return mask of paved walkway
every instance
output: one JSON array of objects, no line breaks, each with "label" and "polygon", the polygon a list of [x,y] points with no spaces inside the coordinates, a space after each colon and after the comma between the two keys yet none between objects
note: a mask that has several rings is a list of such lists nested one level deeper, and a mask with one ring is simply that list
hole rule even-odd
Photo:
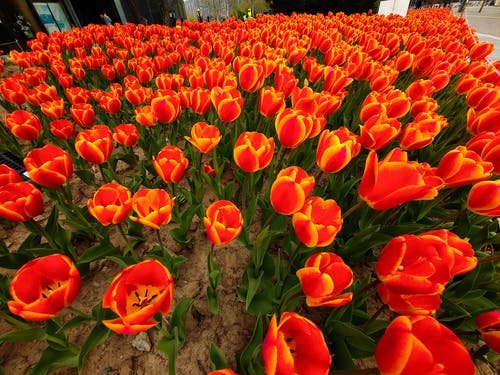
[{"label": "paved walkway", "polygon": [[[463,15],[471,27],[475,29],[477,34],[481,41],[489,41],[494,43],[496,47],[494,51],[488,57],[493,61],[500,60],[500,6],[484,6],[481,12],[479,13],[480,6],[467,6]],[[456,7],[454,7],[454,11],[458,16]]]}]

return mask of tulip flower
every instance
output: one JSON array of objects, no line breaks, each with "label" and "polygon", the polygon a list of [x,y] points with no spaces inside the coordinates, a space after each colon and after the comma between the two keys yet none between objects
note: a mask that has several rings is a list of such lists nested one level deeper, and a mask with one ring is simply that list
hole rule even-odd
[{"label": "tulip flower", "polygon": [[476,111],[472,108],[470,108],[467,114],[467,130],[470,134],[477,135],[484,132],[491,132],[496,133],[500,132],[500,107],[495,109],[491,108],[486,108],[480,111]]},{"label": "tulip flower", "polygon": [[66,183],[71,178],[73,171],[73,164],[70,156],[68,152],[52,144],[48,144],[40,148],[32,149],[26,156],[23,161],[30,178],[32,180],[40,185],[52,188],[60,186]]},{"label": "tulip flower", "polygon": [[365,169],[358,191],[361,198],[371,207],[377,210],[384,210],[395,207],[403,203],[413,200],[427,200],[432,199],[438,194],[438,190],[442,187],[443,183],[442,179],[434,175],[433,170],[425,163],[420,164],[416,162],[408,161],[407,153],[397,148],[393,150],[379,163],[376,151],[371,151],[366,160]]},{"label": "tulip flower", "polygon": [[341,127],[333,131],[325,130],[320,134],[316,154],[316,163],[323,172],[330,173],[336,173],[346,166],[352,158],[359,154],[362,145],[359,142],[359,137],[344,127]]},{"label": "tulip flower", "polygon": [[481,334],[483,339],[489,347],[498,353],[500,353],[500,311],[491,311],[489,312],[481,313],[476,317],[475,321],[478,329]]},{"label": "tulip flower", "polygon": [[5,164],[0,164],[0,187],[10,183],[22,182],[22,178],[17,171],[11,168]]},{"label": "tulip flower", "polygon": [[124,95],[127,100],[130,103],[135,106],[142,104],[146,101],[147,97],[147,90],[143,87],[138,84],[134,85],[126,85],[125,88],[125,93]]},{"label": "tulip flower", "polygon": [[0,187],[0,216],[10,221],[17,222],[27,221],[39,215],[43,212],[43,198],[40,190],[30,183],[25,181],[17,182],[8,183]]},{"label": "tulip flower", "polygon": [[401,124],[397,119],[389,118],[385,115],[374,115],[364,122],[364,125],[360,127],[360,143],[366,148],[372,150],[378,150],[384,147],[394,140],[398,135],[401,129]]},{"label": "tulip flower", "polygon": [[6,77],[2,81],[0,85],[0,91],[5,99],[9,102],[14,104],[21,105],[25,103],[27,99],[27,92],[28,90],[25,84],[14,79]]},{"label": "tulip flower", "polygon": [[249,92],[254,92],[261,88],[264,82],[265,77],[263,68],[260,64],[254,63],[247,63],[240,68],[239,73],[239,83],[242,90]]},{"label": "tulip flower", "polygon": [[451,374],[471,375],[475,374],[475,367],[468,351],[455,334],[449,329],[430,316],[416,315],[414,316],[400,316],[392,321],[379,341],[375,351],[375,357],[379,371],[384,375],[407,375],[436,374],[440,373]]},{"label": "tulip flower", "polygon": [[297,148],[308,138],[313,128],[313,117],[304,111],[290,108],[287,108],[278,114],[275,121],[275,127],[278,138],[283,147],[290,148]]},{"label": "tulip flower", "polygon": [[341,306],[351,301],[353,296],[352,292],[342,293],[346,288],[350,287],[353,281],[353,273],[349,266],[347,266],[339,256],[329,252],[321,252],[313,255],[308,258],[303,268],[299,269],[296,273],[301,285],[303,291],[306,296],[306,304],[309,306],[323,306],[334,307]]},{"label": "tulip flower", "polygon": [[153,319],[155,314],[160,313],[165,316],[168,312],[173,299],[174,289],[174,281],[168,269],[156,260],[147,260],[128,267],[121,271],[114,279],[104,295],[102,302],[102,307],[111,309],[119,317],[115,319],[103,320],[102,323],[111,330],[120,334],[132,334],[147,330],[159,323]]},{"label": "tulip flower", "polygon": [[233,371],[234,370],[228,369],[219,369],[221,370],[217,370],[209,372],[207,375],[239,375]]},{"label": "tulip flower", "polygon": [[64,109],[64,101],[61,97],[52,101],[48,101],[42,102],[40,104],[40,108],[43,113],[49,117],[53,119],[57,119],[61,118],[64,114],[65,110]]},{"label": "tulip flower", "polygon": [[141,188],[133,195],[132,202],[132,208],[137,215],[137,217],[133,216],[129,216],[131,220],[138,222],[148,227],[159,230],[161,225],[170,223],[174,201],[164,189],[157,189]]},{"label": "tulip flower", "polygon": [[196,88],[189,92],[189,106],[194,113],[201,114],[206,114],[210,109],[212,105],[211,97],[210,91],[202,88]]},{"label": "tulip flower", "polygon": [[220,87],[214,87],[211,91],[211,99],[214,106],[222,122],[231,122],[237,119],[240,115],[242,110],[243,104],[243,99],[240,92],[236,89],[224,89]]},{"label": "tulip flower", "polygon": [[165,146],[160,151],[156,158],[153,156],[152,160],[155,169],[159,176],[167,183],[176,183],[182,178],[184,174],[189,162],[181,149],[175,146]]},{"label": "tulip flower", "polygon": [[258,101],[258,107],[259,113],[268,118],[273,116],[277,113],[282,111],[285,107],[285,97],[284,93],[276,90],[272,86],[267,86],[262,88],[259,92]]},{"label": "tulip flower", "polygon": [[324,247],[331,244],[342,227],[343,221],[341,215],[341,210],[337,203],[332,199],[325,200],[320,197],[314,196],[309,198],[305,201],[303,206],[300,210],[293,214],[292,221],[293,227],[299,240],[308,247]]},{"label": "tulip flower", "polygon": [[12,280],[9,288],[12,300],[8,301],[8,307],[10,312],[27,320],[38,321],[44,321],[53,318],[64,308],[70,305],[77,296],[81,286],[81,278],[78,270],[69,257],[59,254],[54,254],[34,259],[23,265],[16,273]]},{"label": "tulip flower", "polygon": [[470,49],[469,54],[471,59],[474,60],[482,60],[492,52],[495,48],[495,44],[491,42],[484,42],[480,43],[477,43],[473,45]]},{"label": "tulip flower", "polygon": [[170,123],[178,119],[181,113],[180,97],[173,91],[167,95],[154,98],[151,102],[151,107],[152,111],[156,117],[161,123],[166,124]]},{"label": "tulip flower", "polygon": [[482,160],[480,156],[475,152],[470,150],[463,146],[458,146],[453,150],[444,155],[438,165],[436,174],[443,179],[444,183],[450,187],[455,187],[467,185],[490,178],[494,167],[492,163]]},{"label": "tulip flower", "polygon": [[488,216],[500,216],[500,180],[496,180],[492,181],[484,181],[474,184],[468,195],[467,202],[467,209],[479,215]]},{"label": "tulip flower", "polygon": [[113,130],[113,139],[117,142],[124,146],[130,147],[134,146],[137,142],[139,138],[139,132],[136,126],[132,124],[127,123],[123,123],[116,126]]},{"label": "tulip flower", "polygon": [[203,172],[207,174],[212,177],[216,177],[216,172],[213,166],[208,162],[204,163]]},{"label": "tulip flower", "polygon": [[256,171],[261,170],[268,166],[272,159],[274,152],[274,148],[275,146],[273,138],[267,138],[264,134],[257,132],[242,132],[236,141],[233,151],[233,157],[236,163],[240,168],[249,173],[252,173]]},{"label": "tulip flower", "polygon": [[401,294],[394,292],[384,283],[379,283],[376,287],[377,293],[382,302],[389,306],[390,310],[403,315],[431,315],[435,313],[440,306],[442,302],[440,294]]},{"label": "tulip flower", "polygon": [[425,112],[421,112],[416,117],[413,122],[409,123],[403,128],[399,141],[401,147],[406,150],[414,150],[425,147],[431,143],[441,130],[441,123],[435,115]]},{"label": "tulip flower", "polygon": [[42,126],[40,121],[38,117],[32,113],[28,112],[24,110],[15,110],[15,111],[5,116],[5,123],[12,134],[18,138],[23,140],[30,141],[35,140],[40,134],[42,130]]},{"label": "tulip flower", "polygon": [[277,176],[271,187],[270,198],[271,204],[276,212],[285,215],[290,215],[295,213],[303,207],[306,198],[312,191],[315,184],[315,180],[314,176],[309,176],[305,170],[297,166],[291,166],[280,171]]},{"label": "tulip flower", "polygon": [[152,106],[144,106],[142,107],[136,107],[135,110],[135,118],[137,122],[138,123],[143,126],[149,127],[154,126],[157,124],[157,118],[151,107]]},{"label": "tulip flower", "polygon": [[106,112],[110,114],[116,114],[120,112],[121,106],[121,99],[115,95],[106,93],[100,98],[99,103],[102,109]]},{"label": "tulip flower", "polygon": [[241,212],[232,202],[225,200],[220,200],[211,204],[206,211],[206,215],[203,220],[208,238],[214,245],[227,244],[238,237],[242,230],[243,226],[243,218]]},{"label": "tulip flower", "polygon": [[54,120],[50,122],[50,130],[53,135],[60,139],[64,140],[68,140],[73,137],[74,133],[75,130],[74,125],[71,121],[63,119],[57,119],[59,120]]},{"label": "tulip flower", "polygon": [[185,136],[185,139],[191,143],[195,148],[198,151],[202,153],[208,153],[214,149],[219,143],[222,138],[219,130],[216,126],[210,125],[204,122],[196,122],[191,129],[191,137]]},{"label": "tulip flower", "polygon": [[91,129],[80,131],[75,138],[75,149],[80,156],[87,161],[93,164],[101,164],[107,161],[111,156],[113,148],[112,133],[108,126],[102,125],[94,125]]},{"label": "tulip flower", "polygon": [[323,335],[320,329],[310,320],[294,312],[284,312],[281,317],[278,324],[276,315],[273,315],[266,335],[262,344],[262,353],[266,375],[286,375],[290,374],[303,375],[328,375],[331,362],[331,357]]},{"label": "tulip flower", "polygon": [[127,217],[132,207],[131,193],[129,189],[117,183],[114,182],[105,184],[98,188],[92,198],[88,200],[87,207],[90,214],[99,221],[102,225],[107,226],[111,224],[117,224],[123,222]]},{"label": "tulip flower", "polygon": [[493,171],[494,174],[500,174],[500,133],[498,133],[489,141],[485,144],[480,154],[481,157],[484,161],[492,163],[494,168]]}]

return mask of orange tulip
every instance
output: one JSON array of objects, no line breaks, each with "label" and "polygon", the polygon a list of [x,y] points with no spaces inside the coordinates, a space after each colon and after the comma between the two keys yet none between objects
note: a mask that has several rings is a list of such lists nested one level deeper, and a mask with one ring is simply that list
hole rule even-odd
[{"label": "orange tulip", "polygon": [[285,108],[282,112],[278,113],[275,123],[276,132],[279,140],[283,147],[290,148],[297,148],[308,138],[313,128],[313,118],[306,111],[289,108]]},{"label": "orange tulip", "polygon": [[135,110],[135,118],[138,123],[143,126],[149,127],[151,126],[155,126],[157,123],[157,118],[155,112],[153,111],[151,106],[145,106],[141,107],[136,107]]},{"label": "orange tulip", "polygon": [[493,173],[500,174],[500,133],[497,133],[494,137],[485,144],[480,154],[482,159],[487,162],[491,162],[494,166]]},{"label": "orange tulip", "polygon": [[41,111],[46,115],[53,119],[57,119],[61,118],[64,114],[65,110],[64,109],[64,100],[61,98],[51,101],[46,101],[41,103],[40,106]]},{"label": "orange tulip", "polygon": [[147,96],[147,94],[146,89],[138,84],[134,84],[136,85],[126,85],[125,88],[125,97],[132,105],[137,106],[146,102]]},{"label": "orange tulip", "polygon": [[40,148],[32,149],[26,156],[23,161],[30,178],[32,180],[40,185],[52,188],[60,186],[69,181],[73,172],[73,164],[70,156],[68,152],[52,144],[48,144]]},{"label": "orange tulip", "polygon": [[331,244],[342,227],[343,221],[341,217],[341,210],[337,203],[332,199],[325,200],[320,197],[314,196],[305,200],[303,207],[293,215],[292,222],[295,232],[299,240],[308,247],[324,247]]},{"label": "orange tulip", "polygon": [[230,242],[238,237],[242,230],[243,226],[243,218],[241,212],[232,202],[225,200],[220,200],[211,204],[206,211],[206,215],[203,220],[208,239],[215,245],[226,245]]},{"label": "orange tulip", "polygon": [[91,100],[91,96],[90,91],[80,87],[72,87],[65,90],[66,97],[68,98],[69,102],[73,104],[82,103],[87,103]]},{"label": "orange tulip", "polygon": [[5,123],[10,131],[14,135],[18,138],[23,140],[30,141],[35,140],[40,134],[42,130],[42,126],[40,121],[38,117],[32,113],[22,110],[15,110],[15,111],[5,116]]},{"label": "orange tulip", "polygon": [[357,136],[346,128],[341,127],[333,131],[325,130],[320,134],[316,155],[316,162],[318,166],[323,172],[330,173],[335,173],[339,171],[347,165],[353,157],[354,157],[360,152],[361,146],[359,142],[359,137]]},{"label": "orange tulip", "polygon": [[245,171],[251,173],[263,169],[268,166],[272,159],[275,146],[273,138],[267,138],[264,134],[257,132],[242,132],[236,141],[233,152],[233,158],[238,166]]},{"label": "orange tulip", "polygon": [[285,97],[284,93],[277,91],[271,86],[267,86],[262,88],[259,92],[258,103],[258,107],[259,113],[268,118],[273,116],[277,113],[281,111],[285,108]]},{"label": "orange tulip", "polygon": [[360,128],[360,142],[363,147],[372,150],[378,150],[386,146],[397,137],[401,129],[401,123],[397,120],[393,118],[389,118],[385,115],[374,115],[367,120]]},{"label": "orange tulip", "polygon": [[470,108],[467,115],[467,131],[472,134],[476,135],[485,132],[491,132],[495,133],[500,132],[500,108],[493,109],[491,108],[486,108],[480,111],[476,112],[474,109]]},{"label": "orange tulip", "polygon": [[219,130],[216,126],[210,125],[204,122],[198,122],[193,125],[191,132],[191,137],[185,136],[185,139],[191,143],[195,148],[198,151],[202,153],[208,153],[214,149],[218,144],[222,138]]},{"label": "orange tulip", "polygon": [[121,106],[121,101],[119,97],[112,94],[104,94],[100,97],[99,103],[102,109],[106,112],[110,114],[116,114],[120,112]]},{"label": "orange tulip", "polygon": [[27,87],[21,82],[11,77],[11,78],[6,77],[1,81],[0,86],[0,91],[5,99],[9,102],[14,104],[21,105],[25,103],[27,99]]},{"label": "orange tulip", "polygon": [[485,58],[495,49],[495,44],[491,42],[484,42],[480,43],[477,43],[473,45],[470,49],[469,54],[471,59],[474,60],[481,60]]},{"label": "orange tulip", "polygon": [[133,195],[132,202],[132,208],[137,215],[138,216],[128,216],[133,221],[138,222],[148,227],[159,230],[161,225],[170,223],[174,201],[164,189],[157,189],[141,188]]},{"label": "orange tulip", "polygon": [[194,113],[201,114],[206,114],[210,109],[212,104],[210,91],[206,89],[200,88],[196,88],[190,91],[189,98],[189,106]]},{"label": "orange tulip", "polygon": [[98,188],[93,197],[88,200],[87,204],[87,208],[90,214],[99,221],[102,225],[107,226],[111,224],[117,224],[122,222],[127,218],[132,206],[131,192],[125,187],[115,182],[105,184]]},{"label": "orange tulip", "polygon": [[58,138],[63,140],[67,140],[73,137],[75,129],[73,124],[71,121],[63,119],[57,119],[59,120],[54,120],[50,122],[50,130],[52,134]]},{"label": "orange tulip", "polygon": [[167,183],[176,183],[182,178],[189,162],[182,150],[175,146],[166,146],[160,150],[160,151],[156,158],[153,155],[153,164],[156,171],[161,178]]},{"label": "orange tulip", "polygon": [[331,362],[331,356],[322,333],[320,329],[310,320],[294,312],[284,312],[278,324],[276,315],[273,315],[266,335],[262,344],[262,353],[266,375],[287,375],[291,374],[302,375],[328,375]]},{"label": "orange tulip", "polygon": [[75,148],[78,154],[84,159],[93,164],[101,164],[107,161],[111,156],[113,149],[112,131],[106,125],[95,125],[90,129],[80,131],[75,138]]},{"label": "orange tulip", "polygon": [[353,279],[353,273],[349,266],[346,265],[340,257],[332,253],[326,252],[321,252],[313,255],[308,258],[303,268],[299,269],[296,273],[301,285],[303,291],[306,296],[306,304],[313,307],[318,306],[338,307],[350,302],[353,296],[352,292],[341,294],[344,290],[352,285]]},{"label": "orange tulip", "polygon": [[113,331],[120,334],[133,334],[147,330],[159,323],[152,318],[158,313],[164,315],[168,313],[173,299],[174,289],[174,281],[168,269],[156,260],[146,260],[130,266],[121,271],[113,280],[103,297],[102,306],[111,309],[119,318],[101,321],[104,325]]},{"label": "orange tulip", "polygon": [[359,196],[371,207],[378,210],[383,210],[395,207],[403,203],[413,200],[427,200],[432,199],[438,194],[438,190],[444,185],[442,179],[435,175],[433,170],[425,163],[420,164],[412,161],[408,161],[407,153],[397,148],[388,153],[380,163],[375,151],[371,151],[366,160],[365,169],[359,188]]},{"label": "orange tulip", "polygon": [[211,99],[214,106],[222,122],[231,122],[237,119],[240,115],[242,110],[243,104],[243,99],[240,92],[236,89],[224,89],[220,87],[214,87],[211,91]]},{"label": "orange tulip", "polygon": [[9,289],[13,300],[7,301],[10,312],[27,320],[36,321],[44,321],[56,317],[60,310],[70,305],[78,295],[81,285],[80,273],[69,257],[59,254],[53,254],[46,256],[34,259],[23,265],[16,273],[12,280]]},{"label": "orange tulip", "polygon": [[492,163],[482,160],[480,156],[475,152],[470,150],[463,146],[459,146],[443,156],[437,168],[437,176],[441,177],[446,185],[450,187],[455,187],[467,185],[487,179],[492,175],[493,168],[494,168]]},{"label": "orange tulip", "polygon": [[392,321],[379,341],[375,351],[375,357],[379,371],[384,375],[394,374],[407,375],[414,375],[439,373],[469,375],[475,374],[475,367],[468,351],[463,344],[452,331],[430,316],[416,315],[414,316],[399,316]]},{"label": "orange tulip", "polygon": [[25,181],[17,182],[8,183],[0,187],[0,216],[10,221],[17,222],[26,221],[40,215],[43,211],[43,198],[40,190],[30,183]]},{"label": "orange tulip", "polygon": [[113,139],[117,142],[125,146],[130,147],[134,146],[137,142],[139,138],[139,134],[138,130],[134,124],[123,123],[116,126],[113,130]]},{"label": "orange tulip", "polygon": [[313,190],[315,182],[314,176],[309,176],[305,170],[297,166],[291,166],[280,171],[277,176],[271,187],[270,196],[271,204],[276,212],[285,215],[290,215],[295,213],[303,207],[306,198]]},{"label": "orange tulip", "polygon": [[249,92],[254,92],[261,88],[264,82],[265,77],[263,68],[260,64],[254,63],[247,63],[240,68],[239,73],[239,83],[242,90]]},{"label": "orange tulip", "polygon": [[481,313],[476,317],[475,321],[478,329],[481,334],[483,339],[489,347],[498,353],[500,353],[500,311],[491,311],[489,312]]},{"label": "orange tulip", "polygon": [[477,214],[487,216],[500,216],[500,180],[495,180],[493,181],[483,181],[475,184],[470,190],[467,201],[467,208],[471,211]]},{"label": "orange tulip", "polygon": [[207,375],[239,375],[233,371],[234,370],[228,369],[220,369],[222,370],[217,370],[209,372]]},{"label": "orange tulip", "polygon": [[399,145],[406,150],[415,150],[429,145],[439,133],[442,128],[441,126],[442,122],[438,120],[438,114],[423,112],[417,115],[413,122],[409,123],[403,128],[399,141]]}]

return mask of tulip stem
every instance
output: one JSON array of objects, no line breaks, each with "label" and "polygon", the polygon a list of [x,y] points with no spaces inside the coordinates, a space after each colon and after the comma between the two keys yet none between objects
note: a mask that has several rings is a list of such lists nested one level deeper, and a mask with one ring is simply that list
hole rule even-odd
[{"label": "tulip stem", "polygon": [[378,309],[363,326],[363,330],[364,330],[370,326],[376,320],[378,316],[386,310],[387,306],[386,304],[382,304]]},{"label": "tulip stem", "polygon": [[492,255],[494,256],[490,256],[482,258],[481,258],[478,260],[478,264],[481,264],[493,262],[500,261],[500,255]]},{"label": "tulip stem", "polygon": [[104,170],[102,164],[98,164],[98,167],[100,171],[103,182],[106,183],[108,182],[106,177],[104,173]]},{"label": "tulip stem", "polygon": [[66,189],[62,184],[60,187],[59,185],[59,189],[62,194],[64,200],[64,204],[67,205],[71,204],[72,200],[72,198]]},{"label": "tulip stem", "polygon": [[270,223],[273,218],[277,215],[276,211],[272,211],[274,212],[270,215],[268,217],[262,226],[262,228],[266,228]]},{"label": "tulip stem", "polygon": [[92,316],[89,315],[76,308],[72,306],[68,306],[68,309],[76,315],[83,318],[90,320],[92,320]]},{"label": "tulip stem", "polygon": [[[52,249],[56,251],[60,251],[60,249],[55,243],[52,238],[50,238],[41,225],[33,219],[28,220],[32,225],[32,226],[35,230],[41,237],[45,238],[48,243]],[[77,256],[76,258],[73,259],[77,259]]]},{"label": "tulip stem", "polygon": [[157,230],[156,231],[157,235],[157,239],[159,244],[162,249],[165,249],[163,245],[163,242],[161,236],[160,229],[159,229]]},{"label": "tulip stem", "polygon": [[355,205],[350,208],[342,215],[342,219],[344,220],[350,215],[354,212],[361,207],[365,205],[365,201],[361,200],[355,204]]},{"label": "tulip stem", "polygon": [[121,222],[117,224],[117,226],[118,230],[125,242],[124,253],[123,255],[125,256],[129,251],[131,254],[133,259],[137,261],[139,259],[138,258],[133,246],[127,246],[127,245],[129,241],[124,230],[123,225]]}]

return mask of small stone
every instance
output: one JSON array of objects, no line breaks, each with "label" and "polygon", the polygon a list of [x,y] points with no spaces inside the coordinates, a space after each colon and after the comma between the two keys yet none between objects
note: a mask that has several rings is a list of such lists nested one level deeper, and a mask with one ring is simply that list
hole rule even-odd
[{"label": "small stone", "polygon": [[142,352],[147,352],[151,351],[152,344],[146,332],[139,332],[132,342],[132,346],[136,349]]}]

